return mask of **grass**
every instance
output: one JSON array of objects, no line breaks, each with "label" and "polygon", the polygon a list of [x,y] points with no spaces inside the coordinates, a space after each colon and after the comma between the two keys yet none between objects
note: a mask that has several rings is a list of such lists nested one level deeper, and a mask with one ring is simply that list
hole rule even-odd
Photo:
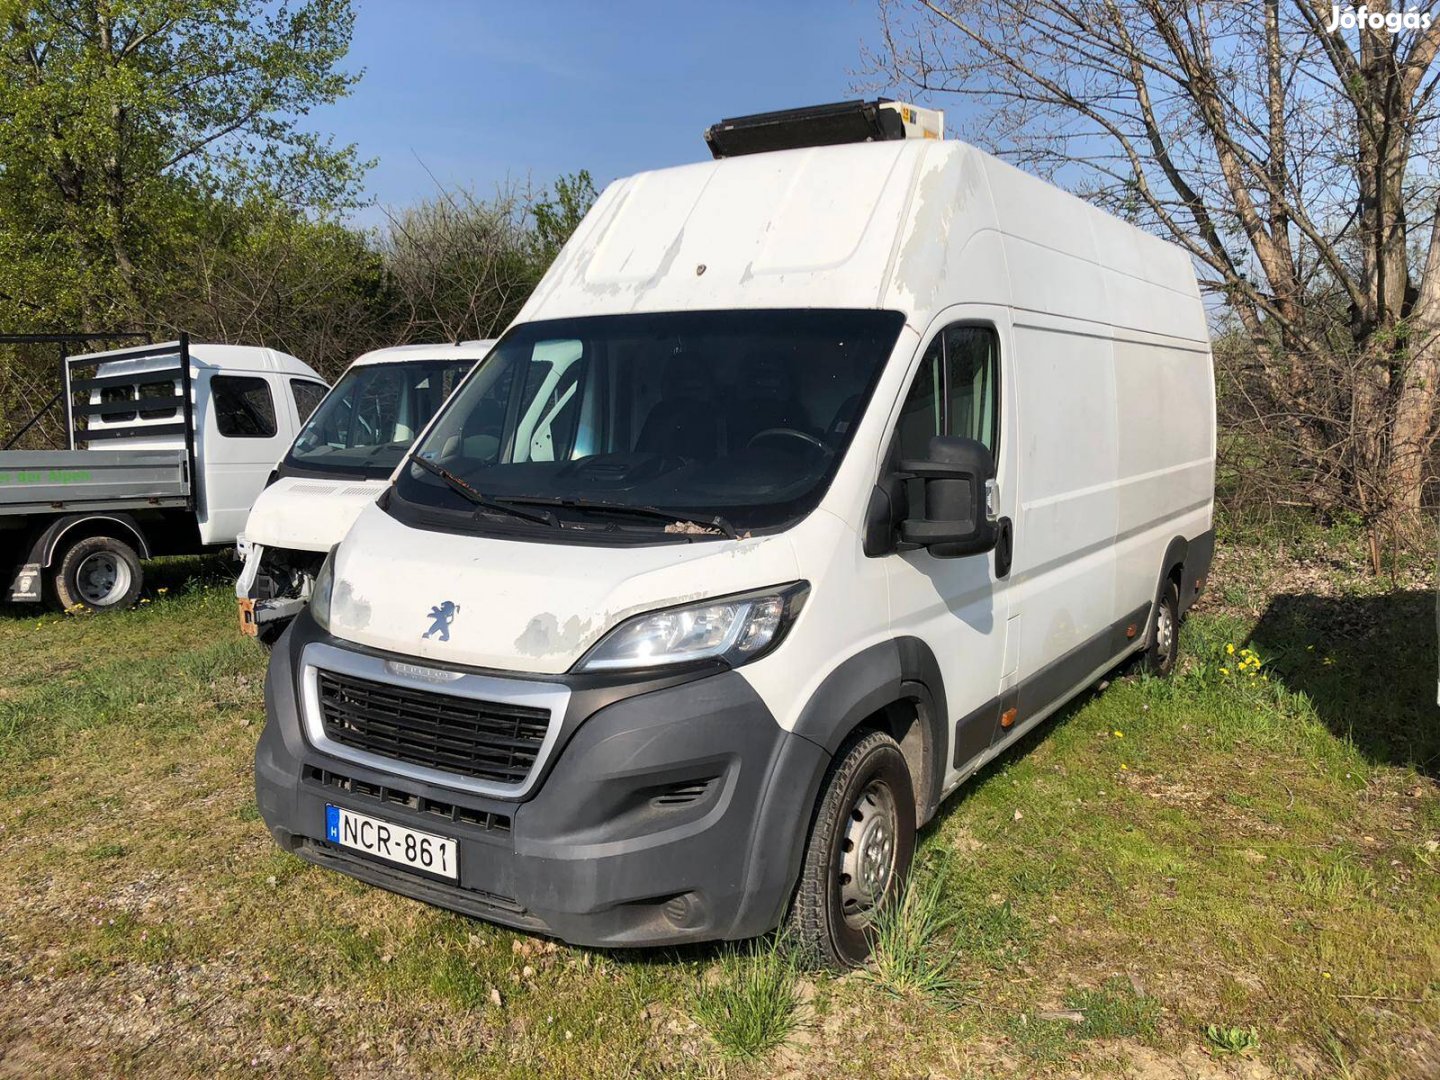
[{"label": "grass", "polygon": [[[887,921],[874,971],[837,978],[796,974],[785,951],[768,943],[636,954],[580,950],[441,912],[308,866],[273,846],[254,807],[250,761],[263,719],[263,655],[237,634],[224,564],[182,560],[163,566],[148,605],[100,619],[0,608],[0,971],[0,1075],[416,1074],[445,1076],[1092,1075],[1224,1077],[1243,1065],[1208,1033],[1243,1047],[1246,1076],[1428,1077],[1440,1074],[1440,714],[1435,705],[1434,582],[1355,578],[1336,556],[1310,547],[1221,548],[1206,605],[1184,627],[1182,671],[1170,682],[1129,676],[1077,701],[956,795],[923,833],[908,907]],[[1255,651],[1260,668],[1238,674],[1226,645]]]},{"label": "grass", "polygon": [[786,1040],[798,1023],[799,993],[799,974],[793,954],[782,938],[761,939],[725,952],[718,963],[699,982],[694,995],[693,1016],[726,1055],[742,1059],[760,1059]]},{"label": "grass", "polygon": [[916,995],[930,997],[940,1002],[954,1001],[965,987],[955,974],[960,951],[954,933],[962,912],[949,902],[949,863],[942,862],[936,867],[915,867],[902,901],[882,911],[878,919],[870,972],[877,984],[899,996]]}]

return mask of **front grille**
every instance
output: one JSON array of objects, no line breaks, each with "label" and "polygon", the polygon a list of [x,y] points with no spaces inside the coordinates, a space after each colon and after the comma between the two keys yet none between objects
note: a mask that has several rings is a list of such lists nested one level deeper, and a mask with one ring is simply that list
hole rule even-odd
[{"label": "front grille", "polygon": [[431,692],[325,670],[317,670],[317,688],[324,733],[334,743],[424,767],[504,785],[523,784],[534,765],[548,728],[550,715],[546,709]]}]

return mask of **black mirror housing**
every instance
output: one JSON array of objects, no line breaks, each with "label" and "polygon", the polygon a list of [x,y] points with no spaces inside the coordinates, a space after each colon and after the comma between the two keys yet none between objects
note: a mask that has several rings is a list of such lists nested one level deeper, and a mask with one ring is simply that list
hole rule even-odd
[{"label": "black mirror housing", "polygon": [[988,485],[995,477],[995,465],[992,453],[980,441],[954,436],[932,436],[925,460],[900,461],[900,476],[905,479],[917,478],[924,481],[924,517],[909,517],[899,524],[899,535],[902,542],[927,548],[935,557],[956,557],[983,553],[994,549],[998,539],[998,528],[987,512]]}]

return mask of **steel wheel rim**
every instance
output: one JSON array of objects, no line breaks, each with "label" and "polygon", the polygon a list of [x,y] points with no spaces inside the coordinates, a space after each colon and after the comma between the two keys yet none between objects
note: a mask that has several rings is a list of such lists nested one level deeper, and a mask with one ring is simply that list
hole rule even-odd
[{"label": "steel wheel rim", "polygon": [[868,925],[894,878],[898,816],[894,796],[888,784],[878,779],[868,784],[858,795],[847,813],[845,831],[841,841],[839,876],[841,911],[848,925],[859,928]]},{"label": "steel wheel rim", "polygon": [[78,592],[86,603],[100,608],[114,603],[128,592],[131,584],[131,572],[127,563],[113,552],[102,551],[86,556],[77,567],[75,578]]},{"label": "steel wheel rim", "polygon": [[1174,620],[1170,609],[1168,605],[1162,603],[1157,614],[1156,637],[1157,651],[1163,656],[1170,655],[1174,642]]}]

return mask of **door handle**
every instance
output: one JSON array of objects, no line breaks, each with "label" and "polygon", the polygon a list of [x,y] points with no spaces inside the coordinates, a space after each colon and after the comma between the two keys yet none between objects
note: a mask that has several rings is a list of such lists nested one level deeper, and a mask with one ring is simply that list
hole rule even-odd
[{"label": "door handle", "polygon": [[997,540],[995,550],[995,569],[996,577],[1002,579],[1009,575],[1013,556],[1013,529],[1012,520],[1007,516],[999,519],[997,523]]}]

